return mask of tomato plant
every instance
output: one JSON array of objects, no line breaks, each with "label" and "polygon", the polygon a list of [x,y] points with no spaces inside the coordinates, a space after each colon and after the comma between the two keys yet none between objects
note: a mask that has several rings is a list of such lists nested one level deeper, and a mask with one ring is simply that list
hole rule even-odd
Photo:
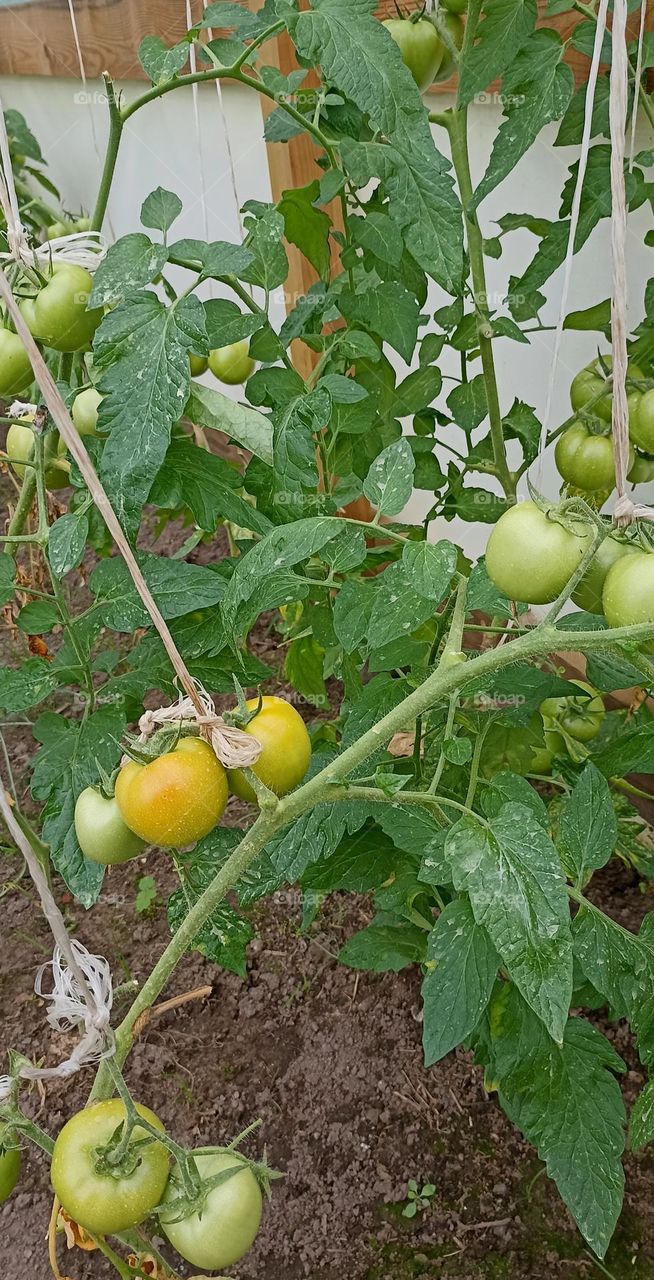
[{"label": "tomato plant", "polygon": [[[0,590],[9,659],[0,672],[2,852],[15,859],[5,892],[24,892],[27,863],[59,948],[36,982],[72,1056],[48,1032],[38,1064],[16,1043],[0,1086],[0,1122],[17,1142],[0,1154],[0,1197],[16,1171],[15,1149],[31,1142],[52,1158],[52,1183],[68,1215],[99,1240],[96,1254],[126,1280],[136,1254],[167,1275],[156,1244],[163,1230],[187,1269],[230,1269],[255,1241],[272,1171],[230,1147],[189,1151],[131,1098],[124,1066],[188,950],[244,980],[266,897],[283,917],[280,935],[317,928],[326,896],[361,894],[338,961],[375,974],[420,969],[425,1072],[462,1044],[473,1049],[464,1069],[494,1084],[488,1107],[502,1107],[536,1149],[591,1250],[603,1259],[621,1212],[627,1126],[636,1150],[654,1141],[651,912],[637,934],[615,922],[610,893],[624,871],[651,897],[651,832],[639,809],[653,772],[654,541],[651,524],[616,476],[612,331],[624,359],[603,276],[584,311],[567,311],[555,379],[588,358],[570,386],[572,417],[548,422],[542,385],[518,393],[518,352],[539,371],[563,259],[604,265],[611,190],[623,169],[634,244],[651,207],[653,153],[612,166],[607,49],[603,50],[586,166],[579,163],[587,95],[567,63],[570,47],[588,55],[595,41],[596,6],[551,3],[546,16],[523,0],[417,3],[382,24],[366,0],[269,0],[256,7],[217,0],[210,13],[176,43],[146,38],[138,52],[148,86],[124,100],[106,75],[108,141],[90,218],[68,213],[21,113],[5,111],[13,181],[24,237],[1,223],[0,389],[6,517],[0,533]],[[243,237],[205,242],[195,204],[160,185],[143,200],[139,223],[112,242],[108,214],[134,115],[180,89],[204,92],[215,80],[265,101],[265,142],[311,151],[312,177],[264,200],[243,191]],[[654,441],[654,285],[631,286],[625,387],[633,452],[627,457],[630,484],[651,480]],[[128,921],[135,889],[144,938],[135,993],[126,992],[111,937],[94,939],[94,912],[106,882]],[[562,185],[536,213],[503,205],[504,180],[540,162],[544,127],[561,155]],[[31,1082],[87,1073],[91,1103],[51,1138],[47,1102],[36,1121]],[[631,1070],[640,1054],[642,1087],[628,1115],[615,1077],[623,1068],[604,1009],[619,1019]],[[651,124],[654,104],[631,37],[629,83]],[[457,95],[420,94],[457,71]],[[562,487],[537,462],[544,449],[559,465]],[[146,878],[126,864],[153,845]],[[206,1097],[196,1103],[203,1118],[228,1111]],[[483,172],[469,144],[483,124]],[[114,1018],[109,966],[123,1002]],[[154,941],[154,924],[171,932],[163,951]],[[617,482],[619,506],[599,501]],[[298,295],[299,262],[312,282]]]}]

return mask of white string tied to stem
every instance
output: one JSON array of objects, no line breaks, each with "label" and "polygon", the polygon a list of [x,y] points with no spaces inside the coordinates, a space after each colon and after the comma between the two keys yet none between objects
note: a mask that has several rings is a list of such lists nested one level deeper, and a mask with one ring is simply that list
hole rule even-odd
[{"label": "white string tied to stem", "polygon": [[640,22],[635,77],[634,96],[632,108],[630,146],[629,173],[633,172],[635,153],[635,143],[643,60],[644,38],[648,0],[641,0]]},{"label": "white string tied to stem", "polygon": [[9,406],[8,416],[12,418],[33,417],[36,413],[38,409],[37,405],[16,400]]},{"label": "white string tied to stem", "polygon": [[75,232],[54,239],[40,246],[31,246],[26,230],[21,221],[11,162],[9,143],[2,100],[0,100],[0,201],[7,226],[7,238],[9,251],[0,254],[0,259],[17,261],[27,268],[40,267],[47,268],[54,262],[80,266],[91,272],[95,271],[106,255],[107,245],[102,233],[93,231]]},{"label": "white string tied to stem", "polygon": [[608,0],[601,0],[597,15],[594,44],[585,98],[584,121],[577,176],[571,208],[569,233],[565,260],[563,285],[548,384],[545,410],[542,423],[537,466],[537,488],[543,489],[544,459],[564,326],[570,288],[577,233],[580,218],[583,189],[587,169],[592,131],[592,121],[595,97],[608,11]]},{"label": "white string tied to stem", "polygon": [[178,701],[170,706],[145,711],[139,720],[140,740],[144,743],[158,728],[176,721],[193,720],[200,726],[200,736],[211,745],[217,757],[227,769],[247,768],[256,763],[261,753],[261,745],[255,738],[236,727],[228,724],[216,711],[213,701],[201,685],[196,683],[197,692],[204,709],[200,714],[190,696],[180,696]]},{"label": "white string tied to stem", "polygon": [[[88,1064],[112,1055],[115,1050],[114,1037],[110,1024],[113,996],[110,968],[105,958],[92,955],[79,941],[70,938],[64,919],[56,902],[36,853],[15,817],[0,778],[0,810],[11,836],[24,857],[32,880],[39,894],[45,918],[55,939],[54,960],[40,967],[35,982],[35,993],[52,1003],[47,1015],[48,1023],[57,1031],[81,1030],[82,1035],[69,1057],[56,1067],[37,1068],[26,1062],[19,1065],[18,1074],[21,1078],[36,1080],[70,1077]],[[0,1077],[0,1102],[9,1098],[13,1085],[12,1077]],[[43,985],[45,974],[50,968],[53,976],[53,992],[46,992]]]}]

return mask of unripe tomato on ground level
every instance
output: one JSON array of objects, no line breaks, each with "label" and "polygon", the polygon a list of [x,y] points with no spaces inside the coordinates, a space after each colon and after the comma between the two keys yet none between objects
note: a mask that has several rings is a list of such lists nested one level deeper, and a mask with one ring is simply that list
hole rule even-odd
[{"label": "unripe tomato on ground level", "polygon": [[[62,1206],[72,1219],[94,1235],[111,1235],[128,1230],[143,1221],[162,1200],[169,1176],[170,1164],[167,1149],[155,1140],[139,1147],[132,1174],[116,1175],[110,1171],[102,1172],[98,1167],[102,1149],[107,1146],[126,1117],[125,1104],[118,1098],[96,1103],[77,1113],[64,1125],[55,1142],[51,1167],[52,1186]],[[136,1104],[140,1116],[163,1133],[165,1128],[154,1113],[144,1106]],[[147,1131],[136,1125],[129,1145],[139,1143],[149,1138]]]},{"label": "unripe tomato on ground level", "polygon": [[[214,1271],[229,1267],[243,1258],[254,1242],[260,1226],[263,1206],[262,1193],[255,1175],[247,1164],[235,1153],[225,1152],[199,1153],[193,1157],[201,1177],[209,1178],[231,1168],[240,1166],[240,1171],[210,1190],[200,1213],[195,1213],[178,1221],[166,1222],[165,1209],[160,1216],[160,1224],[171,1244],[188,1263]],[[164,1200],[173,1200],[180,1195],[179,1181],[173,1169]]]}]

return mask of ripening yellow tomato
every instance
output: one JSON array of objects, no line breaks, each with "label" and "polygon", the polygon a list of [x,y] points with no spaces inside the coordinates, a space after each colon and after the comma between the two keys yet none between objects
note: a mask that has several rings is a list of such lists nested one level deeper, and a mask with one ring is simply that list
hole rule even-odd
[{"label": "ripening yellow tomato", "polygon": [[181,739],[175,748],[145,765],[129,760],[121,769],[115,783],[115,797],[121,814],[128,827],[149,844],[165,848],[188,845],[204,837],[217,825],[226,807],[228,796],[227,775],[210,745],[200,738],[186,737]]}]

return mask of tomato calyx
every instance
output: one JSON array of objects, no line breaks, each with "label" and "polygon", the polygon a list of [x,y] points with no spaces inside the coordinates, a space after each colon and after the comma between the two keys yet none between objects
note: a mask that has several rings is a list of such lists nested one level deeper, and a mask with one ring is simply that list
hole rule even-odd
[{"label": "tomato calyx", "polygon": [[[114,1132],[109,1143],[95,1149],[93,1153],[95,1172],[101,1177],[110,1177],[118,1181],[131,1178],[141,1164],[141,1151],[157,1142],[161,1142],[162,1136],[156,1137],[152,1135],[132,1141],[132,1131],[135,1126],[127,1127],[123,1121]],[[137,1123],[139,1127],[143,1127],[142,1121],[138,1118]]]},{"label": "tomato calyx", "polygon": [[245,729],[261,712],[263,705],[263,696],[259,687],[257,691],[257,706],[249,708],[247,696],[235,674],[233,678],[237,703],[236,707],[229,710],[222,715],[226,723],[238,728]]},{"label": "tomato calyx", "polygon": [[199,727],[195,721],[177,720],[163,725],[144,741],[141,737],[131,734],[126,734],[122,742],[124,754],[137,763],[147,765],[160,757],[173,751],[183,737],[194,736],[199,737]]}]

